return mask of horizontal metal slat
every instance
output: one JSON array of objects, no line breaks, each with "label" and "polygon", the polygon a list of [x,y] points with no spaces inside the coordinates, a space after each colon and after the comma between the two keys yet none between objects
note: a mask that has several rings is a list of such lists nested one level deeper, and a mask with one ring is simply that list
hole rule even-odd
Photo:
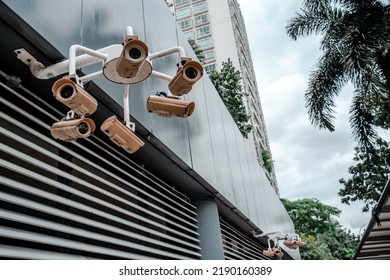
[{"label": "horizontal metal slat", "polygon": [[[63,184],[57,181],[44,176],[30,170],[14,164],[10,162],[0,159],[0,165],[7,169],[12,170],[46,184],[52,185],[52,186],[57,188],[68,192],[85,199],[122,213],[134,218],[138,219],[164,230],[194,241],[195,243],[200,241],[196,238],[188,235],[180,231],[171,228],[164,225],[127,210],[107,202],[103,200],[80,191],[76,189]],[[25,191],[30,187],[25,186],[21,183],[14,181],[10,181],[6,178],[1,176],[4,184],[7,182],[10,187],[18,188],[20,185],[19,189]],[[71,201],[65,201],[73,205],[72,207],[78,208],[75,205],[79,206],[79,209],[83,209],[85,211],[91,211],[97,213],[98,209],[93,208],[89,207],[87,210],[86,205]],[[110,219],[110,216],[113,220],[117,220],[116,217],[104,212],[99,211],[102,217]],[[140,230],[145,231],[149,231],[150,229],[134,223],[134,227]],[[184,242],[173,237],[169,237],[174,241],[179,242]],[[192,235],[196,236],[198,234],[195,230]],[[59,196],[54,199],[61,199]],[[158,235],[157,231],[154,232]]]},{"label": "horizontal metal slat", "polygon": [[47,260],[49,259],[54,260],[80,260],[93,259],[91,258],[79,255],[59,253],[57,252],[34,249],[22,247],[5,245],[0,243],[0,257],[4,258],[15,259],[24,259]]},{"label": "horizontal metal slat", "polygon": [[247,237],[223,220],[221,218],[221,233],[224,242],[223,246],[226,258],[229,259],[270,259],[262,255],[262,252],[265,247]]},{"label": "horizontal metal slat", "polygon": [[[223,236],[227,237],[225,239],[226,244],[231,245],[231,247],[235,247],[239,244],[241,247],[241,251],[237,251],[237,254],[250,257],[256,259],[260,256],[262,251],[264,248],[253,242],[252,244],[248,244],[246,241],[246,237],[243,236],[239,237],[235,236],[227,231],[222,227],[221,226],[221,231]],[[230,239],[235,242],[235,244],[232,242],[228,242],[227,238],[231,238]],[[229,248],[228,245],[227,248]]]},{"label": "horizontal metal slat", "polygon": [[[9,146],[0,143],[0,150],[1,150],[18,158],[35,166],[38,166],[46,171],[69,180],[75,182],[88,188],[120,202],[135,208],[170,224],[172,224],[184,230],[184,231],[193,233],[197,235],[196,231],[192,231],[188,228],[174,222],[158,214],[144,208],[123,198],[116,195],[108,191],[102,189],[93,184],[92,184],[73,175],[45,163],[35,158],[25,154]],[[0,128],[0,133],[4,132],[2,128]],[[8,166],[3,163],[4,167]]]},{"label": "horizontal metal slat", "polygon": [[77,228],[45,220],[31,216],[10,211],[6,210],[0,210],[0,218],[34,226],[52,230],[74,235],[90,239],[122,246],[125,248],[135,249],[140,251],[144,251],[148,253],[152,253],[160,256],[172,258],[177,259],[190,259],[178,254],[171,253],[163,250],[158,250],[147,246],[141,245],[137,243],[131,242],[121,239],[108,236]]},{"label": "horizontal metal slat", "polygon": [[[34,188],[28,185],[0,176],[2,183],[16,189],[35,195],[48,199],[55,202],[70,206],[71,207],[111,220],[144,232],[148,234],[153,234],[162,238],[173,241],[180,244],[198,249],[198,246],[183,240],[174,237],[169,235],[126,220],[101,211],[77,202],[46,192]],[[134,234],[130,236],[137,239],[141,241],[145,241],[147,240],[152,243],[157,242],[153,239],[149,239],[143,235],[138,234]],[[179,247],[176,247],[169,243],[158,243],[158,245],[163,246],[170,248],[175,247],[176,249],[185,250]],[[59,209],[53,208],[57,213]],[[194,253],[190,251],[186,251],[189,253]],[[32,201],[29,200],[31,205]],[[39,211],[39,208],[35,209]],[[76,216],[80,218],[82,216]],[[77,221],[76,217],[74,220]],[[0,164],[2,161],[0,159]],[[51,208],[53,207],[45,206]],[[0,200],[2,199],[0,196]],[[130,233],[126,234],[129,235]]]},{"label": "horizontal metal slat", "polygon": [[14,239],[32,242],[39,243],[46,245],[58,246],[76,250],[81,251],[104,255],[108,255],[116,258],[135,259],[141,259],[145,260],[152,259],[156,259],[148,256],[132,253],[125,252],[105,247],[98,246],[77,241],[69,240],[56,237],[33,232],[26,231],[18,229],[0,226],[0,236]]}]

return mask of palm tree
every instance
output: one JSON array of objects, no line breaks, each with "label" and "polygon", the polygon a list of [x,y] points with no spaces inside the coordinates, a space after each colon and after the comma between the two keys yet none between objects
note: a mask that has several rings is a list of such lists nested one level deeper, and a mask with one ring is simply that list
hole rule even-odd
[{"label": "palm tree", "polygon": [[378,136],[374,126],[390,129],[390,1],[370,0],[303,0],[301,12],[296,14],[288,23],[286,27],[287,34],[294,40],[305,35],[323,35],[319,45],[323,53],[309,78],[308,87],[305,93],[306,106],[311,123],[329,131],[334,131],[334,116],[335,98],[347,82],[352,82],[354,89],[349,120],[352,128],[352,132],[359,145],[369,154]]}]

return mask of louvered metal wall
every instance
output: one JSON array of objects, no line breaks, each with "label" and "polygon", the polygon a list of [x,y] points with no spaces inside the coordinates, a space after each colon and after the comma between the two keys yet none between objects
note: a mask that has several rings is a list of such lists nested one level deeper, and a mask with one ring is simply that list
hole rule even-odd
[{"label": "louvered metal wall", "polygon": [[248,260],[267,259],[271,259],[263,255],[262,253],[265,247],[256,242],[236,229],[231,225],[227,222],[221,219],[220,223],[223,245],[224,252],[226,260]]},{"label": "louvered metal wall", "polygon": [[39,95],[21,87],[9,88],[2,72],[0,87],[1,97],[0,138],[0,258],[23,259],[75,259],[79,258],[128,259],[200,259],[195,208],[185,196],[166,185],[157,178],[129,160],[128,155],[122,153],[95,136],[69,143],[56,141],[50,136],[49,129],[51,124],[63,116],[65,112],[60,112],[39,98]]}]

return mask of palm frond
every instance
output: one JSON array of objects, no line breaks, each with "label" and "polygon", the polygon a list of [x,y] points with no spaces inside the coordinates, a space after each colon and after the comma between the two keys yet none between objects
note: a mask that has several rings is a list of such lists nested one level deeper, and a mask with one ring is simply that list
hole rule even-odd
[{"label": "palm frond", "polygon": [[326,30],[330,23],[330,19],[328,13],[318,14],[302,10],[301,13],[296,13],[295,17],[288,21],[286,28],[286,32],[291,39],[296,40],[302,36],[317,35],[322,33]]},{"label": "palm frond", "polygon": [[318,128],[334,131],[334,127],[333,123],[334,119],[334,109],[335,105],[334,101],[334,97],[337,96],[346,81],[344,77],[343,70],[339,62],[340,60],[339,53],[330,51],[323,55],[317,64],[317,68],[312,72],[310,76],[308,89],[305,94],[306,106],[311,123],[320,127]]},{"label": "palm frond", "polygon": [[362,148],[368,155],[374,153],[374,144],[378,136],[373,124],[373,116],[367,105],[367,90],[364,85],[362,87],[358,87],[355,91],[350,109],[350,117],[349,119],[352,130],[352,134],[355,139],[358,143],[358,146]]}]

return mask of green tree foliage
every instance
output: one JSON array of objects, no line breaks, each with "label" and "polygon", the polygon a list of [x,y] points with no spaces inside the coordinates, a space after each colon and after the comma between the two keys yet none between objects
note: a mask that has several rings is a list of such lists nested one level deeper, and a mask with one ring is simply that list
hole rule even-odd
[{"label": "green tree foliage", "polygon": [[205,56],[203,51],[195,41],[196,40],[190,39],[188,41],[193,50],[197,57],[200,63],[203,64],[205,63]]},{"label": "green tree foliage", "polygon": [[294,224],[295,230],[300,236],[302,240],[306,243],[304,247],[300,248],[301,258],[306,260],[321,259],[352,259],[359,243],[358,237],[340,226],[339,222],[335,219],[342,213],[338,208],[323,204],[317,199],[310,199],[306,198],[294,201],[290,201],[286,199],[281,199]]},{"label": "green tree foliage", "polygon": [[357,248],[359,244],[359,239],[357,235],[352,234],[350,230],[345,230],[337,222],[337,225],[333,231],[322,234],[317,235],[319,242],[326,245],[334,259],[342,260],[346,260],[353,259]]},{"label": "green tree foliage", "polygon": [[222,69],[219,71],[212,71],[209,75],[210,78],[220,96],[228,110],[232,116],[239,129],[244,137],[248,137],[248,133],[253,129],[249,121],[250,116],[247,114],[243,100],[243,95],[241,83],[241,78],[239,70],[236,70],[232,62],[229,57],[228,62],[222,62]]},{"label": "green tree foliage", "polygon": [[357,163],[356,165],[349,167],[348,171],[352,177],[347,180],[343,178],[338,181],[345,187],[339,190],[338,194],[341,198],[341,202],[349,205],[351,202],[359,200],[364,202],[363,212],[369,211],[376,203],[379,199],[383,189],[390,177],[390,147],[389,143],[379,138],[376,142],[375,151],[376,151],[374,156],[368,156],[358,147],[355,148],[355,155],[354,159]]},{"label": "green tree foliage", "polygon": [[371,0],[303,0],[301,11],[292,18],[286,27],[287,34],[294,40],[305,35],[322,35],[320,46],[323,53],[310,77],[307,90],[305,94],[306,106],[312,124],[318,125],[320,129],[327,129],[334,132],[334,118],[335,98],[346,83],[351,82],[355,88],[350,109],[350,123],[353,135],[362,149],[368,153],[374,152],[373,147],[378,136],[375,127],[379,126],[386,129],[390,127],[390,69],[390,8],[389,1]]},{"label": "green tree foliage", "polygon": [[301,239],[305,242],[305,246],[304,246],[299,249],[300,251],[301,259],[306,260],[332,260],[333,258],[329,249],[326,245],[326,244],[320,241],[314,236],[310,235],[300,234]]},{"label": "green tree foliage", "polygon": [[289,201],[285,199],[281,199],[283,203],[295,226],[295,230],[301,233],[308,235],[316,236],[318,234],[322,234],[326,232],[333,231],[336,225],[336,217],[340,216],[341,211],[335,207],[329,206],[322,203],[317,199],[304,198],[294,201]]},{"label": "green tree foliage", "polygon": [[267,150],[262,150],[261,155],[262,153],[262,157],[264,164],[265,169],[270,173],[273,171],[273,164],[271,156],[269,151]]}]

